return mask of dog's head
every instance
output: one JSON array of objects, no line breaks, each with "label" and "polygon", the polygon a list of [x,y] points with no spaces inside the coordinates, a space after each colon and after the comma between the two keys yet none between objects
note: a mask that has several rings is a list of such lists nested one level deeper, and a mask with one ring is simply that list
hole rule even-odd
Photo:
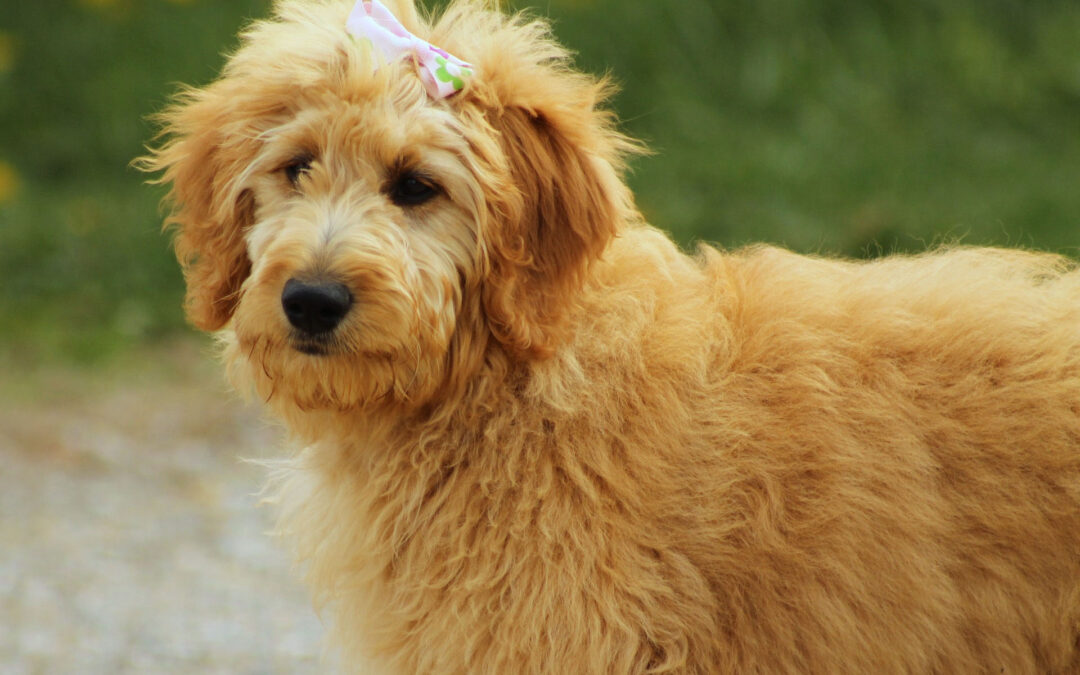
[{"label": "dog's head", "polygon": [[429,97],[411,59],[391,59],[345,30],[353,0],[281,0],[272,19],[252,25],[216,83],[183,93],[161,117],[166,141],[142,162],[169,183],[176,252],[187,279],[187,314],[194,325],[209,332],[224,328],[232,354],[265,397],[285,396],[302,407],[348,409],[378,401],[423,402],[480,366],[493,350],[517,360],[544,358],[563,340],[563,318],[588,267],[634,211],[620,176],[622,157],[635,146],[613,130],[611,115],[599,107],[608,92],[605,82],[574,72],[542,22],[506,17],[476,1],[457,1],[431,26],[407,0],[387,4],[410,32],[469,62],[475,71],[463,90],[447,99]]}]

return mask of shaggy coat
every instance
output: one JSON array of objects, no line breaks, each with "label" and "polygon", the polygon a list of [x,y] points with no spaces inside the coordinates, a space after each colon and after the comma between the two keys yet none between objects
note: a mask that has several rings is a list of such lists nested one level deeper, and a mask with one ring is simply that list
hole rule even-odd
[{"label": "shaggy coat", "polygon": [[[466,90],[446,100],[430,100],[409,61],[387,62],[343,30],[352,0],[279,0],[273,18],[253,24],[217,82],[184,92],[162,118],[166,137],[142,164],[170,185],[176,251],[185,272],[188,316],[201,329],[219,332],[231,379],[266,402],[303,449],[277,467],[273,483],[282,523],[348,669],[376,673],[876,673],[1077,673],[1080,658],[1080,273],[1061,257],[1019,251],[959,248],[865,263],[811,258],[768,247],[684,254],[661,232],[643,223],[621,178],[623,157],[637,150],[603,109],[607,85],[573,70],[542,22],[502,14],[477,1],[455,1],[436,21],[421,17],[407,0],[388,4],[408,29],[476,66]],[[282,307],[283,286],[295,280],[331,280],[349,289],[350,311],[330,337],[298,335]],[[429,189],[422,204],[403,203],[397,194],[410,179]]]}]

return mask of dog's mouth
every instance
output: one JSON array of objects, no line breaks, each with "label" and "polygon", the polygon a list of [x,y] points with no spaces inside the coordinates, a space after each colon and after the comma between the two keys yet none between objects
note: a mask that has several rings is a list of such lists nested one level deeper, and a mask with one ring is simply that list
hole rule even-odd
[{"label": "dog's mouth", "polygon": [[329,356],[337,351],[337,347],[332,337],[301,335],[291,335],[290,344],[294,350],[306,355],[318,357],[324,357]]},{"label": "dog's mouth", "polygon": [[302,343],[300,344],[295,344],[294,349],[304,354],[312,356],[327,356],[329,352],[325,346],[312,343]]}]

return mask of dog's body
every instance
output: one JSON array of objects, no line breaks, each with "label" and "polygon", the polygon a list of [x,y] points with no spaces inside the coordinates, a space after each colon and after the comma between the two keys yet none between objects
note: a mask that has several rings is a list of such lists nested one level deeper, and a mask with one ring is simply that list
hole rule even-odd
[{"label": "dog's body", "polygon": [[[1080,275],[1058,256],[960,248],[868,263],[815,260],[768,248],[683,255],[666,236],[642,223],[619,177],[620,155],[634,148],[596,107],[603,86],[571,71],[542,28],[460,1],[432,28],[403,3],[394,9],[405,25],[475,65],[477,79],[452,99],[431,101],[406,63],[373,63],[370,51],[340,36],[348,4],[281,2],[278,21],[257,24],[219,82],[182,100],[165,118],[173,139],[146,162],[173,183],[177,245],[189,284],[189,314],[199,327],[223,330],[231,377],[263,397],[306,448],[277,475],[284,531],[295,544],[318,601],[332,611],[334,635],[349,664],[387,673],[1070,673],[1080,671]],[[296,289],[333,310],[328,324],[313,325],[296,304]]]},{"label": "dog's body", "polygon": [[528,367],[508,365],[500,387],[431,421],[427,416],[349,423],[312,417],[307,433],[322,439],[298,459],[285,491],[290,532],[313,565],[309,577],[325,602],[334,603],[343,647],[390,655],[396,672],[642,672],[668,664],[676,672],[727,673],[1076,673],[1080,601],[1080,279],[1075,275],[1038,285],[1061,261],[1029,255],[972,250],[864,264],[810,260],[770,249],[690,261],[655,231],[640,228],[617,239],[578,299],[570,344],[549,360]]}]

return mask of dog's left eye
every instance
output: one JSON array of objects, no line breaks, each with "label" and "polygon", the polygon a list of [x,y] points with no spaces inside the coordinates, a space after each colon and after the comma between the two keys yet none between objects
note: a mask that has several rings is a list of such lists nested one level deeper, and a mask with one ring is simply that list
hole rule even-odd
[{"label": "dog's left eye", "polygon": [[309,172],[311,168],[312,159],[309,157],[296,157],[287,164],[281,169],[289,181],[294,187],[297,186],[301,177]]},{"label": "dog's left eye", "polygon": [[388,195],[395,204],[403,207],[420,205],[430,200],[439,194],[439,188],[428,179],[417,174],[409,172],[398,177],[389,185]]}]

